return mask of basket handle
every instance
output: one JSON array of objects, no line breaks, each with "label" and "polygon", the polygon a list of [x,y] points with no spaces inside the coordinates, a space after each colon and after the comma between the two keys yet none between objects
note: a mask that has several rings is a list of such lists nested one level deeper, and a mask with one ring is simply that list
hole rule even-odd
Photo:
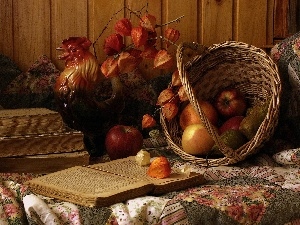
[{"label": "basket handle", "polygon": [[219,147],[222,153],[227,157],[233,159],[237,159],[237,162],[240,157],[234,150],[224,144],[215,128],[208,120],[200,106],[194,92],[188,77],[187,68],[191,67],[191,61],[185,62],[184,57],[184,49],[189,48],[198,52],[198,55],[192,60],[200,60],[210,53],[209,52],[208,49],[202,45],[198,44],[194,42],[191,43],[187,42],[183,42],[178,46],[176,55],[177,63],[177,68],[179,72],[179,76],[186,92],[189,100],[194,107],[200,117],[208,132],[212,137],[215,142]]}]

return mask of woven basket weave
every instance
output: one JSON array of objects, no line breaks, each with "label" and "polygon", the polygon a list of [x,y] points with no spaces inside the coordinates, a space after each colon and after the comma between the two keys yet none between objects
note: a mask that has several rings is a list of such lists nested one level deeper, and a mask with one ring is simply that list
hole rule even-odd
[{"label": "woven basket weave", "polygon": [[[184,160],[192,161],[204,166],[216,166],[233,164],[243,160],[248,156],[257,153],[262,146],[273,134],[278,121],[278,116],[280,103],[281,83],[277,67],[272,60],[263,50],[245,43],[232,41],[229,41],[218,44],[212,45],[202,54],[196,56],[186,63],[184,59],[186,49],[193,49],[195,50],[201,46],[196,43],[182,43],[177,50],[177,65],[179,72],[180,78],[190,102],[198,113],[201,119],[223,155],[218,158],[207,156],[203,158],[185,153],[182,149],[181,144],[182,131],[179,125],[177,117],[169,121],[161,114],[161,124],[167,140],[169,147]],[[227,146],[221,141],[220,137],[214,128],[206,118],[196,99],[213,100],[219,91],[229,87],[234,87],[241,91],[245,96],[250,105],[260,104],[269,101],[269,105],[267,115],[253,138],[238,149],[234,150]]]}]

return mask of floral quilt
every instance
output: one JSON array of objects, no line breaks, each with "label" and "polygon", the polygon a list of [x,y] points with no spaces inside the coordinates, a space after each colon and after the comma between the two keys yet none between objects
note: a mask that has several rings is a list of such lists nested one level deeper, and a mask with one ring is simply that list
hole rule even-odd
[{"label": "floral quilt", "polygon": [[[30,224],[34,225],[45,224],[55,224],[59,225],[76,224],[96,225],[103,224],[123,225],[128,224],[162,224],[166,225],[175,224],[270,224],[300,224],[300,164],[292,163],[291,158],[300,151],[293,150],[293,153],[285,151],[281,156],[276,155],[272,158],[264,154],[259,154],[253,159],[247,160],[239,165],[206,168],[183,160],[166,148],[150,150],[168,157],[174,170],[188,166],[195,172],[202,173],[207,181],[202,185],[158,196],[143,196],[106,207],[97,208],[86,207],[35,194],[30,191],[24,182],[42,174],[16,174],[4,173],[0,174],[1,179],[0,188],[1,192],[0,217],[0,224]],[[279,164],[284,161],[289,162],[288,164]]]}]

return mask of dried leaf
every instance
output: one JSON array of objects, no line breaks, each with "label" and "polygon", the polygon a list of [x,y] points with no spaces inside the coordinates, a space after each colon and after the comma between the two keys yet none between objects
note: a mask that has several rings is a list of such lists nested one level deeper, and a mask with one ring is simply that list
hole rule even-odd
[{"label": "dried leaf", "polygon": [[157,101],[156,105],[163,106],[165,103],[170,102],[177,102],[178,99],[177,99],[175,94],[172,89],[173,88],[167,88],[163,90],[162,90],[159,95],[157,99]]},{"label": "dried leaf", "polygon": [[153,127],[157,125],[155,124],[157,124],[155,120],[151,115],[147,114],[144,114],[146,115],[143,115],[142,122],[142,129],[148,128],[152,128]]},{"label": "dried leaf", "polygon": [[182,84],[181,79],[180,81],[179,73],[178,69],[176,70],[172,73],[172,78],[171,82],[172,86],[176,87],[177,86],[181,86]]},{"label": "dried leaf", "polygon": [[123,37],[119,34],[111,34],[111,35],[107,37],[104,41],[104,46],[103,48],[106,54],[109,56],[119,53],[125,46],[125,44],[123,42]]},{"label": "dried leaf", "polygon": [[162,107],[162,113],[166,119],[170,121],[171,120],[178,114],[179,108],[177,104],[172,102],[169,102],[165,104]]},{"label": "dried leaf", "polygon": [[165,31],[165,38],[169,40],[166,42],[166,46],[168,47],[174,43],[178,40],[180,36],[180,32],[177,30],[173,28],[167,28]]},{"label": "dried leaf", "polygon": [[132,28],[131,34],[132,40],[135,46],[138,48],[145,45],[148,38],[148,32],[145,30],[146,29],[140,26]]},{"label": "dried leaf", "polygon": [[131,22],[128,18],[125,18],[118,20],[116,23],[114,28],[116,32],[123,36],[130,36],[131,34],[132,26]]},{"label": "dried leaf", "polygon": [[141,52],[141,57],[150,59],[154,59],[155,57],[158,52],[157,48],[153,46],[149,46],[151,47],[146,47],[142,53]]},{"label": "dried leaf", "polygon": [[153,31],[155,31],[156,23],[156,17],[152,15],[147,13],[148,14],[146,14],[141,18],[140,22],[140,26],[144,27],[147,31],[155,32]]},{"label": "dried leaf", "polygon": [[120,73],[123,74],[128,73],[134,71],[137,67],[138,63],[137,59],[128,52],[121,52],[120,55],[118,59],[118,65]]},{"label": "dried leaf", "polygon": [[101,71],[106,78],[110,78],[116,76],[120,75],[119,74],[118,64],[118,60],[113,57],[109,57],[103,62],[100,69],[101,69]]},{"label": "dried leaf", "polygon": [[154,68],[157,69],[170,69],[173,65],[174,62],[172,57],[165,49],[160,49],[154,59]]}]

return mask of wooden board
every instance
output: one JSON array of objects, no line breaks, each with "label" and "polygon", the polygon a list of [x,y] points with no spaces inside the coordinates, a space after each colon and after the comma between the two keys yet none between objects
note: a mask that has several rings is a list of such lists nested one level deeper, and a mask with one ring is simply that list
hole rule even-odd
[{"label": "wooden board", "polygon": [[79,150],[81,151],[76,151],[68,153],[63,153],[42,155],[38,155],[17,157],[0,157],[0,172],[8,173],[42,173],[42,174],[55,172],[60,170],[69,168],[75,166],[81,166],[89,164],[89,156],[88,152],[84,150]]},{"label": "wooden board", "polygon": [[234,25],[234,40],[240,41],[254,45],[258,47],[262,47],[266,45],[267,35],[267,28],[268,24],[267,17],[268,13],[267,12],[267,1],[255,0],[240,0],[236,2],[234,16],[235,16]]},{"label": "wooden board", "polygon": [[202,23],[200,23],[201,27],[200,26],[201,36],[201,42],[207,45],[216,44],[224,41],[233,40],[233,0],[225,0],[217,1],[203,0],[201,10],[201,19]]},{"label": "wooden board", "polygon": [[14,40],[13,39],[13,1],[1,0],[0,1],[0,6],[1,4],[0,11],[0,28],[1,34],[0,49],[0,53],[4,54],[12,59],[14,58],[13,49]]},{"label": "wooden board", "polygon": [[[149,1],[119,0],[104,1],[90,0],[76,0],[71,3],[67,1],[59,0],[54,1],[46,0],[41,1],[31,0],[0,0],[1,5],[0,14],[0,27],[1,33],[0,52],[12,58],[17,64],[21,70],[25,71],[43,54],[47,55],[55,64],[59,69],[63,69],[63,62],[57,60],[57,53],[55,49],[59,46],[62,40],[71,36],[86,36],[94,42],[102,30],[115,13],[119,11],[118,18],[127,16],[128,11],[123,7],[128,6],[134,10],[139,10],[148,3],[149,12],[156,16],[158,23],[162,24],[174,19],[184,14],[184,17],[179,24],[174,24],[180,30],[181,34],[179,42],[186,41],[195,41],[201,44],[208,45],[230,39],[240,41],[248,42],[259,47],[270,43],[273,38],[273,31],[272,33],[273,21],[274,7],[274,0],[269,1],[255,0],[198,0],[200,1],[188,0],[184,1],[178,0]],[[109,26],[105,33],[99,40],[97,47],[97,55],[101,63],[105,58],[105,54],[102,48],[104,37],[113,32],[113,26]],[[151,70],[151,66],[145,69]]]},{"label": "wooden board", "polygon": [[49,1],[24,0],[18,0],[13,2],[13,48],[14,60],[19,63],[20,68],[24,69],[24,68],[28,69],[28,66],[32,65],[41,55],[45,54],[49,55],[50,51],[51,31],[50,6]]},{"label": "wooden board", "polygon": [[72,2],[68,1],[60,0],[51,1],[51,39],[48,44],[50,48],[50,54],[51,58],[56,65],[60,68],[64,68],[64,61],[58,60],[57,57],[60,53],[56,51],[56,48],[60,46],[61,42],[65,39],[71,36],[87,36],[88,34],[88,0],[73,0]]}]

